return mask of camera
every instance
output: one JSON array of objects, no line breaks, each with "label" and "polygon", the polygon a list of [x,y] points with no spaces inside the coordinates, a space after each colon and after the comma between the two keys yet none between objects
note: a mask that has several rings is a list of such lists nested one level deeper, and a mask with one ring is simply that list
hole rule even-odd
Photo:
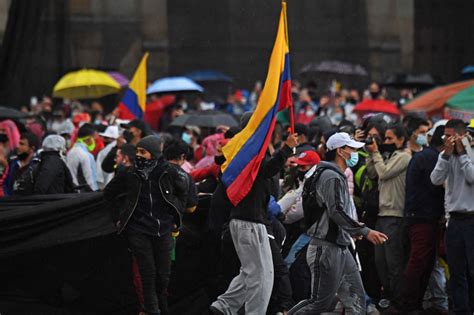
[{"label": "camera", "polygon": [[367,137],[364,141],[365,144],[367,145],[371,145],[375,142],[374,141],[373,137]]}]

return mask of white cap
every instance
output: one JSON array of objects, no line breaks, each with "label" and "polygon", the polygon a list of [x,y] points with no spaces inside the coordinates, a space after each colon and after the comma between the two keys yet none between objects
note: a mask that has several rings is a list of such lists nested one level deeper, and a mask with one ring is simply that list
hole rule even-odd
[{"label": "white cap", "polygon": [[436,129],[440,126],[445,126],[448,121],[447,119],[442,119],[438,121],[437,121],[427,133],[428,136],[433,136]]},{"label": "white cap", "polygon": [[118,126],[108,126],[105,131],[105,132],[99,134],[100,136],[109,138],[116,139],[119,137],[119,130]]},{"label": "white cap", "polygon": [[366,144],[365,143],[356,141],[349,136],[350,135],[344,132],[339,132],[341,133],[336,133],[329,138],[326,144],[327,149],[330,151],[346,146],[357,149],[362,147]]},{"label": "white cap", "polygon": [[66,143],[65,139],[61,136],[57,135],[49,135],[43,140],[42,147],[44,151],[65,151],[66,149]]}]

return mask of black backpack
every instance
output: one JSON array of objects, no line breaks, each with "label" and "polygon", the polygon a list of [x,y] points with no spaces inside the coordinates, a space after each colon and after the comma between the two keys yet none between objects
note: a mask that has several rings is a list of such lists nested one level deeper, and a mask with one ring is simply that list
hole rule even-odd
[{"label": "black backpack", "polygon": [[322,215],[326,208],[324,204],[320,204],[317,199],[316,193],[316,184],[320,177],[323,172],[329,168],[325,167],[320,167],[318,166],[314,172],[310,177],[306,179],[302,192],[302,201],[304,217],[306,228],[309,229]]}]

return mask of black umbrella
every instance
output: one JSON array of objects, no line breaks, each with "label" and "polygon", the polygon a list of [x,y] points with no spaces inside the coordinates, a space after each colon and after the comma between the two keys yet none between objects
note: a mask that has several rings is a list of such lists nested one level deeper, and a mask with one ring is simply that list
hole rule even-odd
[{"label": "black umbrella", "polygon": [[435,86],[437,82],[433,76],[427,73],[419,74],[398,73],[388,76],[382,84],[383,86],[397,88],[429,88]]},{"label": "black umbrella", "polygon": [[28,115],[22,112],[12,108],[1,106],[0,107],[0,119],[15,119],[26,118]]},{"label": "black umbrella", "polygon": [[226,113],[214,111],[204,111],[202,112],[198,112],[186,114],[180,116],[173,120],[170,126],[178,126],[182,127],[186,126],[191,125],[202,127],[207,127],[214,128],[220,125],[224,125],[230,127],[238,126],[238,123],[235,118],[231,115]]},{"label": "black umbrella", "polygon": [[303,66],[300,72],[302,74],[314,72],[315,73],[327,73],[347,75],[366,76],[368,75],[367,70],[362,66],[358,64],[354,64],[346,62],[334,60],[326,60],[319,63],[309,63]]}]

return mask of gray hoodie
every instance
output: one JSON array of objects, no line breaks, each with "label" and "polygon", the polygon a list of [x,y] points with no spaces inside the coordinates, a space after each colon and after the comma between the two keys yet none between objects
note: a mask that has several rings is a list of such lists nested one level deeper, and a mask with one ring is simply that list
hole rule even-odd
[{"label": "gray hoodie", "polygon": [[367,236],[370,230],[369,228],[351,218],[351,214],[354,206],[350,195],[346,177],[341,171],[335,163],[321,162],[318,167],[328,168],[322,172],[319,179],[316,184],[315,188],[317,192],[316,196],[318,203],[322,205],[326,209],[318,220],[309,229],[308,234],[315,239],[323,240],[343,246],[349,246],[351,243],[351,236]]},{"label": "gray hoodie", "polygon": [[459,155],[444,156],[440,154],[436,165],[430,176],[431,182],[435,185],[442,185],[447,179],[447,183],[445,193],[445,207],[447,212],[470,212],[474,213],[474,164],[467,154]]}]

